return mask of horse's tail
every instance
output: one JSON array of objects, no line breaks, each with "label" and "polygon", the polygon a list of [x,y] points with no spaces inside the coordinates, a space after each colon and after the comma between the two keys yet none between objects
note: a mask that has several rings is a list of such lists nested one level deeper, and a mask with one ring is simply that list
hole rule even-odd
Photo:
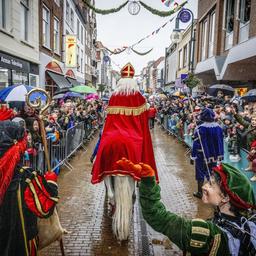
[{"label": "horse's tail", "polygon": [[114,179],[114,183],[115,199],[116,207],[115,212],[113,216],[112,227],[114,233],[118,240],[122,241],[123,240],[127,240],[130,232],[131,221],[132,217],[133,201],[133,195],[135,187],[135,181],[129,176],[115,176]]}]

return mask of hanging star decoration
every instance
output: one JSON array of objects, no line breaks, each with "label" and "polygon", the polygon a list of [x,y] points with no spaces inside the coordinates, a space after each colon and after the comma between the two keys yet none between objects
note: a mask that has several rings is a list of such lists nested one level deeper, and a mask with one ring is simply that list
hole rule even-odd
[{"label": "hanging star decoration", "polygon": [[[173,9],[167,11],[161,11],[157,9],[153,8],[142,1],[127,1],[123,3],[123,4],[116,8],[113,8],[105,10],[97,8],[94,6],[90,4],[89,0],[83,0],[84,3],[97,14],[105,15],[114,13],[118,12],[122,9],[129,3],[130,9],[129,7],[129,11],[132,15],[136,15],[138,14],[140,10],[140,6],[144,7],[147,10],[153,14],[161,17],[165,17],[173,15],[175,13],[188,3],[188,1],[186,0],[183,3],[179,4],[176,2],[175,1]],[[166,1],[161,0],[165,3],[165,1],[168,6],[169,4],[168,0]],[[170,0],[170,5],[174,1]]]}]

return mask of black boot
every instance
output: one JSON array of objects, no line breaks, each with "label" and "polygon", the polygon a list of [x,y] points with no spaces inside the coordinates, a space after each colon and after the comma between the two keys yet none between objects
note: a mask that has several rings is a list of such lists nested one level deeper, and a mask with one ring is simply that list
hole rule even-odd
[{"label": "black boot", "polygon": [[198,198],[201,199],[202,199],[202,190],[203,182],[202,181],[198,181],[198,192],[194,192],[193,195],[193,196]]}]

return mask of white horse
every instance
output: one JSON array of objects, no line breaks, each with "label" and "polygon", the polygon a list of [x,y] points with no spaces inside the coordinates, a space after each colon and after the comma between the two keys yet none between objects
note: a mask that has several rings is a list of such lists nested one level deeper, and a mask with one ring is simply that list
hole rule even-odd
[{"label": "white horse", "polygon": [[129,176],[117,175],[119,176],[108,176],[103,179],[105,183],[107,191],[107,196],[110,204],[115,207],[115,209],[112,218],[112,229],[114,234],[119,241],[127,240],[129,236],[133,213],[133,197],[135,190],[135,182],[133,178]]}]

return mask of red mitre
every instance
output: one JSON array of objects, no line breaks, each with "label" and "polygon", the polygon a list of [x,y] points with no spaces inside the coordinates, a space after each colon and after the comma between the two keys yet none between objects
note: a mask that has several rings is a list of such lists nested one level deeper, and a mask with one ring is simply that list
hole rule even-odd
[{"label": "red mitre", "polygon": [[119,160],[124,157],[130,160],[134,163],[138,163],[142,162],[150,165],[156,172],[156,178],[158,179],[152,144],[151,137],[148,125],[148,116],[145,98],[138,91],[127,95],[123,93],[115,93],[111,96],[107,110],[107,116],[99,147],[92,171],[92,179],[91,181],[93,184],[101,182],[105,176],[112,175],[129,175],[136,180],[141,179],[133,173],[129,173],[128,171],[118,170],[116,163]]},{"label": "red mitre", "polygon": [[122,68],[121,73],[121,77],[124,78],[133,78],[135,74],[135,70],[133,66],[129,63],[127,64]]}]

